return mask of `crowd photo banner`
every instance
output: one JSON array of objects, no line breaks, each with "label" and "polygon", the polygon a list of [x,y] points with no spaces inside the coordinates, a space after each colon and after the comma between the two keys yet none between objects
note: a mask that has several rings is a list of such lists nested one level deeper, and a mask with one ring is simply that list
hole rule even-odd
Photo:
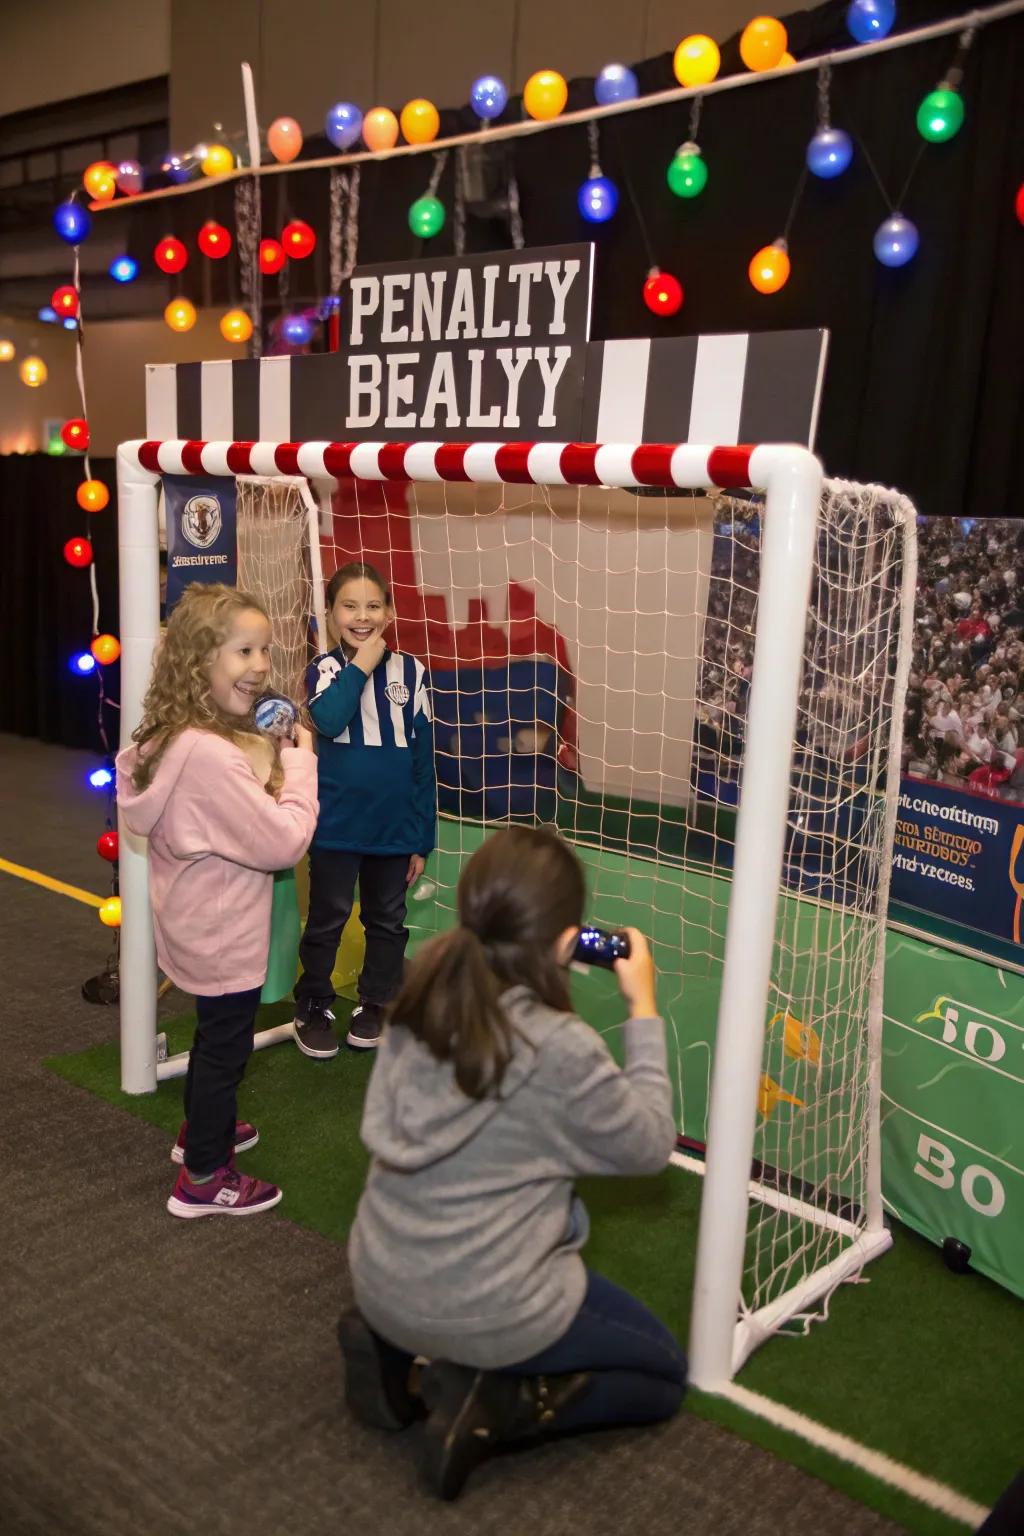
[{"label": "crowd photo banner", "polygon": [[1019,946],[1024,892],[1024,524],[1019,520],[919,519],[919,577],[912,664],[905,715],[901,789],[895,837],[892,901],[983,935]]},{"label": "crowd photo banner", "polygon": [[921,929],[942,934],[942,947],[891,929],[887,937],[882,1095],[883,1191],[888,1208],[904,1222],[1012,1291],[1024,1297],[1024,981],[1013,964],[1024,965],[1021,943],[1024,870],[1024,521],[921,517],[918,524],[919,574],[912,663],[905,716],[901,784],[895,832],[891,893],[893,915],[921,914]]}]

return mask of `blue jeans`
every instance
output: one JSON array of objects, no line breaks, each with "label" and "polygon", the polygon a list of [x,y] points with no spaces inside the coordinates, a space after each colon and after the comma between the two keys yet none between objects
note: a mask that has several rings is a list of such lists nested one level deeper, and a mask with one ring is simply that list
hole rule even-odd
[{"label": "blue jeans", "polygon": [[549,1375],[579,1372],[593,1372],[594,1380],[586,1392],[559,1414],[558,1430],[568,1432],[602,1426],[649,1423],[671,1418],[680,1407],[686,1390],[687,1363],[685,1354],[667,1328],[635,1296],[588,1269],[588,1286],[581,1309],[563,1337],[541,1352],[506,1369],[500,1374]]},{"label": "blue jeans", "polygon": [[[568,1433],[608,1426],[653,1423],[670,1418],[678,1411],[686,1391],[687,1363],[684,1352],[661,1322],[631,1294],[590,1270],[583,1305],[567,1331],[550,1347],[494,1374],[524,1376],[590,1373],[593,1379],[585,1391],[558,1413],[557,1431]],[[404,1384],[414,1358],[375,1334],[384,1368]]]}]

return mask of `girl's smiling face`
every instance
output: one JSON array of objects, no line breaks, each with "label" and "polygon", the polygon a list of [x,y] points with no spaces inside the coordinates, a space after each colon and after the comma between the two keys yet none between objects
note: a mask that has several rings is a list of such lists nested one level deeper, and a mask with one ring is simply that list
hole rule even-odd
[{"label": "girl's smiling face", "polygon": [[362,578],[352,578],[344,583],[336,595],[331,610],[333,625],[346,651],[352,651],[367,640],[382,632],[392,617],[392,613],[386,601],[384,592],[375,582]]},{"label": "girl's smiling face", "polygon": [[256,700],[265,690],[270,671],[271,626],[263,614],[248,608],[235,616],[226,639],[215,653],[208,669],[211,697],[223,714],[242,717],[250,712]]}]

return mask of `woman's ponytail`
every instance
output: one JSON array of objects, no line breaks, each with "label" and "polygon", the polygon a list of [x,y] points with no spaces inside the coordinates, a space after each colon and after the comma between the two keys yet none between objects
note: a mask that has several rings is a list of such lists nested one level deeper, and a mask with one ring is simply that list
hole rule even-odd
[{"label": "woman's ponytail", "polygon": [[515,826],[494,833],[474,851],[461,873],[457,895],[459,926],[425,944],[415,957],[391,1014],[393,1025],[407,1027],[441,1061],[453,1061],[457,1086],[471,1098],[480,1099],[499,1088],[513,1051],[512,1031],[501,1004],[502,994],[514,986],[523,987],[545,1006],[561,1010],[571,1008],[566,973],[555,952],[560,936],[583,923],[584,885],[582,869],[570,846],[552,831]]},{"label": "woman's ponytail", "polygon": [[461,925],[429,941],[417,955],[392,1010],[393,1022],[409,1028],[440,1061],[453,1060],[456,1084],[468,1096],[477,1100],[499,1086],[511,1056],[510,1029],[500,1003],[501,985],[489,965],[484,945],[477,935]]}]

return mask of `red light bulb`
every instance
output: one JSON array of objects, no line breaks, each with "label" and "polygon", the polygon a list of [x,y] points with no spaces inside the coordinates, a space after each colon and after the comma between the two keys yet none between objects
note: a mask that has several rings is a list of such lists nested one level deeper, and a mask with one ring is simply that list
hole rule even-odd
[{"label": "red light bulb", "polygon": [[70,285],[63,285],[55,289],[51,297],[51,305],[60,318],[73,318],[77,316],[79,309],[79,297],[75,288]]},{"label": "red light bulb", "polygon": [[81,569],[88,567],[92,563],[93,551],[91,543],[87,538],[75,537],[66,542],[63,552],[65,560],[74,568]]},{"label": "red light bulb", "polygon": [[295,259],[303,259],[309,256],[316,246],[316,234],[308,224],[300,220],[291,220],[282,231],[281,240],[286,256]]},{"label": "red light bulb", "polygon": [[646,305],[651,312],[660,317],[665,317],[676,313],[683,304],[684,293],[681,283],[672,275],[655,269],[648,275],[643,288],[643,298]]},{"label": "red light bulb", "polygon": [[81,418],[73,418],[66,421],[61,429],[61,437],[64,443],[69,449],[84,452],[88,450],[90,438],[87,422]]},{"label": "red light bulb", "polygon": [[211,259],[222,259],[228,255],[232,247],[232,236],[226,228],[213,220],[209,220],[202,226],[197,237],[197,243],[202,254]]},{"label": "red light bulb", "polygon": [[100,857],[111,863],[116,862],[119,856],[118,833],[112,829],[101,834],[96,843],[96,850]]},{"label": "red light bulb", "polygon": [[272,275],[281,271],[286,261],[285,251],[279,241],[268,237],[260,242],[259,253],[259,263],[261,272],[267,275]]},{"label": "red light bulb", "polygon": [[174,237],[166,237],[157,244],[154,250],[154,260],[157,266],[165,273],[174,274],[183,270],[188,260],[188,254],[186,248],[182,242]]}]

